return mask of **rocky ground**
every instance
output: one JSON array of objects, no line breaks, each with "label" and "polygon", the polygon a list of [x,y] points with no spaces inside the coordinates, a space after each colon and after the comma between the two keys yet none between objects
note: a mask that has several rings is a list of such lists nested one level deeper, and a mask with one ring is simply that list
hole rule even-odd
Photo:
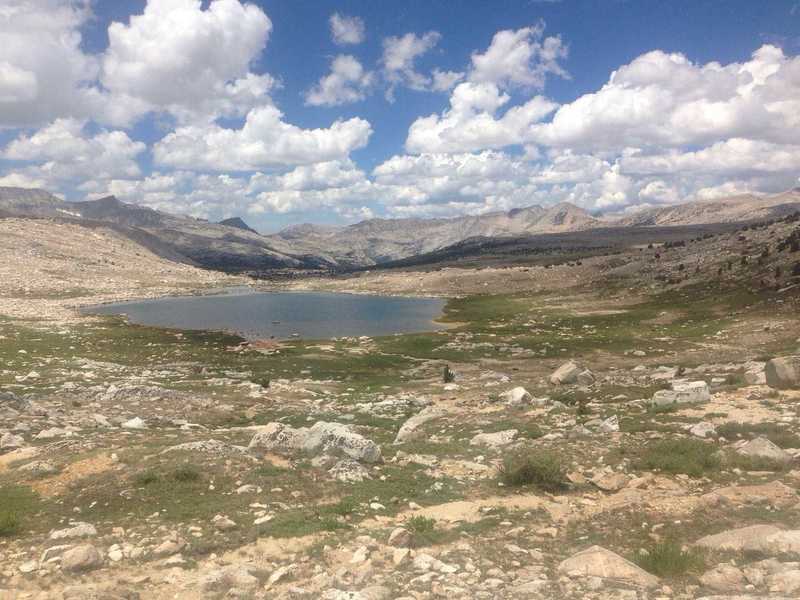
[{"label": "rocky ground", "polygon": [[[160,330],[80,317],[73,308],[97,297],[135,294],[135,284],[62,298],[58,290],[79,287],[73,271],[47,284],[52,293],[31,294],[22,283],[2,287],[0,330],[0,598],[324,598],[328,599],[517,598],[797,598],[800,592],[800,358],[800,293],[791,270],[800,257],[786,242],[797,228],[789,221],[665,248],[632,248],[623,254],[546,267],[372,273],[290,284],[296,288],[451,296],[443,319],[453,327],[429,334],[252,344],[228,335]],[[189,291],[197,272],[178,265],[169,284],[138,295]],[[78,282],[104,282],[103,263],[87,263]],[[64,272],[69,262],[39,257],[35,273]],[[4,268],[21,282],[20,262]]]}]

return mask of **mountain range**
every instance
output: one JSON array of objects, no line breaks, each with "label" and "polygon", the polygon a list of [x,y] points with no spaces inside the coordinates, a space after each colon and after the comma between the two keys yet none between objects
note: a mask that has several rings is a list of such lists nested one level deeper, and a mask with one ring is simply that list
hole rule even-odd
[{"label": "mountain range", "polygon": [[800,188],[769,196],[741,195],[716,200],[691,202],[672,206],[642,209],[619,217],[595,217],[575,205],[563,203],[548,207],[536,206],[474,216],[443,218],[372,219],[342,227],[305,224],[293,226],[271,235],[261,235],[237,216],[217,223],[185,216],[174,215],[142,206],[122,202],[112,196],[90,201],[66,202],[44,190],[0,187],[0,217],[49,218],[77,222],[89,227],[108,226],[164,257],[209,268],[230,271],[261,271],[292,268],[356,268],[382,264],[442,250],[469,240],[496,239],[585,231],[601,228],[664,227],[760,220],[783,216],[800,209]]}]

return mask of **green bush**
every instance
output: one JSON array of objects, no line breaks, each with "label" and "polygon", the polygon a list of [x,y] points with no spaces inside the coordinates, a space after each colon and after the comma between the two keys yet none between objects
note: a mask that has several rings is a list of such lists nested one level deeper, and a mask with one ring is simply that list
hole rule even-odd
[{"label": "green bush", "polygon": [[649,572],[660,577],[680,577],[691,573],[702,572],[706,566],[704,553],[696,549],[683,550],[680,544],[670,539],[653,545],[647,548],[647,552],[637,554],[635,561],[640,567]]},{"label": "green bush", "polygon": [[682,438],[653,442],[646,446],[635,466],[642,470],[656,470],[667,473],[676,474],[684,474],[694,477],[700,477],[710,472],[718,471],[721,466],[721,461],[715,446],[698,440]]},{"label": "green bush", "polygon": [[565,471],[561,459],[557,454],[549,451],[538,451],[528,453],[509,456],[505,458],[499,470],[500,480],[505,486],[518,487],[529,485],[533,485],[545,491],[557,491],[566,488]]}]

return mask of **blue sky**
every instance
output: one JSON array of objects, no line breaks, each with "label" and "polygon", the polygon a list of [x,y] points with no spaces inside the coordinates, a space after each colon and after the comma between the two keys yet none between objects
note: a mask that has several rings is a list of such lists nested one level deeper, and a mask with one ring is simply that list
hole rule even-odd
[{"label": "blue sky", "polygon": [[237,214],[266,232],[297,222],[344,223],[375,216],[446,216],[568,201],[599,213],[745,192],[770,193],[796,185],[800,166],[800,0],[676,2],[620,0],[371,2],[196,0],[11,0],[0,12],[0,33],[8,49],[0,60],[0,185],[42,186],[75,200],[113,193],[128,202],[215,219]]}]

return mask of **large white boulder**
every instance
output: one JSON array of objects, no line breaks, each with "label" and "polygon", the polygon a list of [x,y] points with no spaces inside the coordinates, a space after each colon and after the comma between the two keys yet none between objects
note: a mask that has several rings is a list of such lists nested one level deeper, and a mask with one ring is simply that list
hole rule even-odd
[{"label": "large white boulder", "polygon": [[666,406],[676,404],[702,403],[710,401],[710,391],[708,385],[705,381],[672,381],[672,390],[659,390],[653,396],[651,402],[652,406]]},{"label": "large white boulder", "polygon": [[276,422],[271,422],[258,431],[251,440],[248,447],[250,450],[266,452],[272,452],[280,454],[292,454],[302,449],[308,429],[306,428],[293,428],[285,424]]},{"label": "large white boulder", "polygon": [[334,456],[340,456],[363,462],[373,463],[381,460],[381,449],[376,443],[360,435],[349,430],[347,426],[338,423],[318,422],[308,430],[303,443],[303,450],[313,455],[322,454]]}]

